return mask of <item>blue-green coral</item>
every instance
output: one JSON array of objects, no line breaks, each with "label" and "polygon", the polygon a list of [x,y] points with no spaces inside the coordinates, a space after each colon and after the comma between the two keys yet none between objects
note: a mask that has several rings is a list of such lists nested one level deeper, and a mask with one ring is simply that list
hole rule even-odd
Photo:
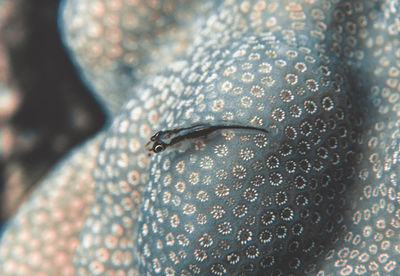
[{"label": "blue-green coral", "polygon": [[[102,76],[85,63],[76,58],[85,73],[96,76],[91,79],[93,87],[102,86],[104,103],[115,114],[102,142],[93,173],[95,184],[95,198],[88,216],[79,234],[80,239],[74,260],[75,271],[82,276],[109,273],[152,275],[394,275],[399,274],[400,240],[399,176],[400,132],[400,92],[399,1],[240,1],[201,2],[202,12],[191,11],[191,19],[164,34],[181,35],[186,46],[175,52],[176,44],[167,39],[165,44],[153,42],[148,60],[130,69],[143,72],[133,79],[130,88],[121,97],[113,92],[111,97],[126,103],[116,112],[116,101],[107,99],[107,88],[97,82]],[[191,125],[195,123],[218,123],[226,121],[265,128],[269,134],[247,130],[222,130],[203,138],[186,141],[159,154],[149,157],[143,146],[157,130]],[[157,10],[160,19],[164,11],[137,1],[116,2],[121,3],[115,10],[137,5]],[[75,32],[75,40],[66,40],[71,49],[86,47]],[[126,28],[122,33],[122,40],[138,30]],[[124,48],[121,53],[131,54],[136,61],[138,53]],[[65,20],[66,30],[73,27],[74,21]],[[81,23],[83,41],[84,35],[90,28]],[[86,6],[70,0],[71,8]],[[103,4],[103,8],[113,10],[113,4]],[[106,69],[104,73],[112,75],[119,72]]]}]

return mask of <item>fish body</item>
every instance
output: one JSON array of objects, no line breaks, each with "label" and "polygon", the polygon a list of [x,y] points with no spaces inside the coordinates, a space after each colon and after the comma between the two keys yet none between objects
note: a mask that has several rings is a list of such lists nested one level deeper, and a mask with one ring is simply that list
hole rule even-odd
[{"label": "fish body", "polygon": [[265,133],[269,133],[266,129],[251,126],[233,125],[221,125],[203,124],[200,124],[189,127],[162,131],[158,132],[151,137],[149,142],[145,145],[145,149],[149,152],[159,153],[165,150],[169,146],[174,145],[184,140],[188,139],[192,139],[206,136],[215,131],[222,129],[247,129],[265,132]]}]

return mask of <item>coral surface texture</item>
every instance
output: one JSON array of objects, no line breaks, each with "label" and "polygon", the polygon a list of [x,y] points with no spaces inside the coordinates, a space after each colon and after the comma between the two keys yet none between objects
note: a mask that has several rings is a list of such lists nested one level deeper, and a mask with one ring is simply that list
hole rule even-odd
[{"label": "coral surface texture", "polygon": [[[8,222],[0,243],[0,275],[266,275],[400,275],[400,0],[242,0],[63,0],[59,6],[58,23],[61,39],[80,78],[106,115],[106,124],[101,130],[67,153],[37,186]],[[149,138],[160,130],[173,130],[157,137]],[[166,144],[166,149],[158,153],[157,143]],[[155,151],[144,148],[148,141]]]}]

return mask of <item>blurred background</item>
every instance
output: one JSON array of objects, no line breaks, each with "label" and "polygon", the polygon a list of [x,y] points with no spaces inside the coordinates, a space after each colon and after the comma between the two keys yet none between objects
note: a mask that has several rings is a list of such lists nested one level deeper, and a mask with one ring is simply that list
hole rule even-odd
[{"label": "blurred background", "polygon": [[0,227],[11,216],[26,197],[65,153],[100,129],[104,123],[105,117],[98,104],[84,86],[68,58],[67,54],[61,43],[57,27],[57,16],[59,1],[49,0],[34,1],[28,0],[0,0],[0,198]]}]

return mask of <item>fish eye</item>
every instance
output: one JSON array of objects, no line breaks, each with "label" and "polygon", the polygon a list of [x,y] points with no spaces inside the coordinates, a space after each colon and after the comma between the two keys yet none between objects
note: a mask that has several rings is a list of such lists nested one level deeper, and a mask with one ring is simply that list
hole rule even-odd
[{"label": "fish eye", "polygon": [[156,154],[157,153],[164,151],[166,147],[165,148],[165,144],[158,142],[160,143],[156,143],[153,147],[153,150]]}]

